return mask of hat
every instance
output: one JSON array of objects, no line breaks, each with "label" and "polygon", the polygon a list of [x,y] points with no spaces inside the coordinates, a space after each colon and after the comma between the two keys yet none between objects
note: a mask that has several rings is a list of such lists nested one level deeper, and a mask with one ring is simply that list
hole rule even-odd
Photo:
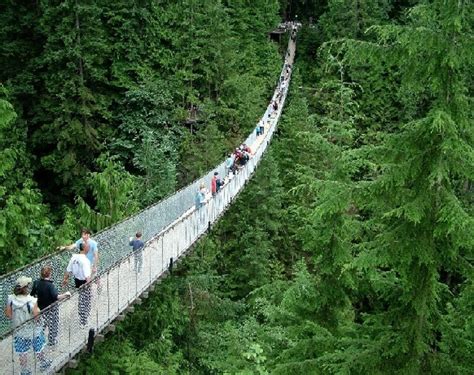
[{"label": "hat", "polygon": [[16,285],[22,288],[26,286],[31,283],[32,283],[32,278],[25,276],[20,276],[16,281]]}]

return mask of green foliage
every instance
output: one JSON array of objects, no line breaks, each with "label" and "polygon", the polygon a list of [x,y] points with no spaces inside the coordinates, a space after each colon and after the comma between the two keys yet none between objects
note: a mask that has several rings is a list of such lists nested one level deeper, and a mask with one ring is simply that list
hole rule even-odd
[{"label": "green foliage", "polygon": [[193,181],[221,162],[225,156],[225,137],[219,130],[216,123],[212,121],[196,132],[195,136],[190,133],[186,134],[181,145],[181,150],[180,177],[183,181],[188,183]]},{"label": "green foliage", "polygon": [[259,344],[252,344],[247,352],[243,354],[246,359],[253,365],[251,370],[247,370],[238,372],[238,374],[244,375],[245,374],[254,374],[265,375],[269,373],[265,370],[264,362],[266,361],[266,357],[263,354],[263,350]]},{"label": "green foliage", "polygon": [[[25,147],[25,135],[15,130],[15,125],[16,114],[11,104],[0,97],[0,241],[0,272],[4,273],[29,261],[45,254],[46,250],[45,245],[51,244],[48,238],[52,233],[52,227],[48,218],[48,210],[42,202],[42,197],[29,176],[24,174],[22,166],[24,162],[26,152]],[[5,90],[0,86],[3,95]]]},{"label": "green foliage", "polygon": [[433,372],[437,374],[450,373],[469,374],[473,369],[473,345],[474,341],[473,330],[474,318],[472,312],[474,308],[473,304],[474,298],[473,278],[471,273],[468,281],[462,285],[462,289],[458,296],[453,302],[448,304],[445,316],[442,323],[442,328],[443,336],[440,343],[441,352],[439,357],[434,359]]},{"label": "green foliage", "polygon": [[358,0],[328,0],[327,9],[319,19],[319,23],[326,39],[349,38],[360,39],[369,27],[375,24],[379,24],[387,19],[387,14],[390,9],[390,0],[366,0],[362,1]]},{"label": "green foliage", "polygon": [[[47,252],[48,248],[45,246],[51,245],[48,236],[52,234],[53,229],[47,217],[47,211],[41,200],[41,196],[39,192],[31,186],[29,181],[25,181],[21,188],[11,191],[7,194],[0,194],[1,211],[0,226],[0,258],[2,259],[0,272],[4,273],[11,269],[18,267],[43,255]],[[29,252],[24,250],[29,248]]]},{"label": "green foliage", "polygon": [[39,172],[49,175],[51,180],[58,180],[53,183],[44,181],[52,185],[52,190],[60,191],[55,186],[63,186],[63,193],[71,195],[84,193],[85,186],[83,177],[92,169],[94,160],[98,156],[100,147],[100,130],[103,120],[111,116],[106,106],[110,103],[110,97],[105,96],[100,90],[95,90],[95,86],[102,86],[106,83],[105,70],[100,66],[108,51],[104,30],[100,26],[101,10],[97,3],[76,1],[64,2],[60,7],[46,1],[39,4],[41,15],[35,33],[44,36],[45,40],[42,54],[35,59],[36,70],[40,81],[32,107],[33,114],[28,117],[31,122],[31,141],[34,152],[40,156],[40,165]]},{"label": "green foliage", "polygon": [[148,82],[138,87],[128,91],[122,103],[119,116],[120,125],[110,138],[111,150],[119,155],[124,164],[128,164],[130,171],[139,171],[141,181],[139,181],[141,206],[147,206],[175,191],[177,180],[176,172],[178,155],[177,146],[176,122],[173,118],[174,108],[171,95],[165,86],[165,82]]},{"label": "green foliage", "polygon": [[[255,179],[255,188],[244,191],[235,204],[235,208],[228,213],[227,220],[228,224],[219,225],[216,230],[220,237],[221,249],[224,255],[220,265],[220,271],[228,276],[224,279],[229,290],[230,294],[233,298],[243,298],[254,289],[264,285],[275,279],[280,277],[283,270],[286,254],[279,249],[282,238],[283,227],[280,220],[286,214],[282,206],[282,201],[283,192],[278,169],[275,160],[270,156],[262,162],[259,172]],[[237,269],[232,266],[237,263],[242,265]]]},{"label": "green foliage", "polygon": [[94,231],[98,231],[136,212],[138,208],[135,195],[135,189],[136,183],[133,177],[123,169],[123,167],[112,159],[107,154],[103,154],[98,160],[99,167],[104,169],[100,172],[94,172],[90,174],[87,180],[87,185],[91,190],[95,204],[93,209],[82,197],[77,197],[77,205],[78,221],[83,226],[89,228]]},{"label": "green foliage", "polygon": [[[373,28],[378,43],[351,42],[341,46],[348,52],[343,57],[341,67],[348,66],[347,74],[358,82],[362,93],[356,99],[381,111],[388,104],[399,102],[408,110],[404,114],[395,116],[390,112],[377,114],[390,126],[383,128],[360,128],[359,132],[376,131],[382,134],[377,137],[378,147],[367,147],[348,153],[349,161],[356,162],[349,175],[358,180],[362,177],[363,183],[354,183],[353,208],[363,214],[363,238],[348,230],[348,238],[357,243],[355,260],[347,265],[354,268],[361,279],[357,285],[369,295],[358,292],[353,303],[361,309],[355,317],[363,324],[352,326],[351,335],[338,339],[344,354],[335,352],[321,357],[321,362],[336,372],[365,373],[422,373],[439,371],[438,364],[445,358],[446,369],[454,370],[453,366],[439,350],[441,332],[452,333],[443,317],[453,300],[452,295],[469,276],[463,265],[472,245],[472,215],[461,194],[460,181],[471,180],[471,168],[466,168],[461,156],[471,164],[473,139],[467,123],[472,116],[466,95],[469,80],[466,71],[471,63],[463,40],[470,32],[463,4],[435,2],[413,8],[409,24],[402,26],[378,26]],[[316,219],[329,209],[340,223],[347,213],[337,209],[348,200],[338,192],[349,180],[336,172],[337,184],[327,185],[329,196],[318,190],[318,196],[323,202]],[[386,103],[374,100],[374,96],[364,94],[380,81],[380,72],[392,76]],[[464,364],[457,366],[456,372],[469,372],[469,362],[464,359]],[[320,269],[324,272],[338,265],[337,257]],[[449,46],[447,34],[460,39],[460,44]],[[367,161],[362,163],[352,158],[363,156],[376,168],[369,171]],[[327,217],[322,224],[312,218],[319,231],[330,221]],[[437,51],[457,49],[439,59]],[[316,243],[324,244],[329,237],[319,234]],[[368,65],[374,68],[361,74],[360,68]],[[340,234],[332,223],[331,236]],[[343,167],[344,156],[334,165]],[[406,121],[402,126],[391,121]],[[386,54],[388,45],[393,53]],[[369,136],[363,142],[373,142]],[[352,222],[347,228],[357,228]],[[458,27],[452,29],[454,19]],[[333,208],[326,204],[332,201]],[[334,102],[330,107],[337,108]]]},{"label": "green foliage", "polygon": [[139,151],[133,160],[137,168],[144,172],[141,183],[140,204],[147,206],[167,196],[176,191],[177,183],[177,152],[175,143],[170,135],[166,135],[160,139],[153,133],[149,133],[144,135],[142,144]]},{"label": "green foliage", "polygon": [[[150,351],[136,351],[128,340],[124,340],[118,345],[110,345],[106,343],[100,352],[85,360],[92,362],[87,370],[96,373],[123,374],[123,373],[136,375],[145,373],[162,374],[177,374],[179,357],[174,356],[169,351],[170,343],[168,339],[168,349],[163,353],[163,358],[167,357],[167,363],[158,363],[153,358],[153,352],[154,348],[150,347]],[[79,369],[70,371],[71,374],[82,374],[84,370],[80,367]],[[161,345],[167,341],[165,337],[161,337],[158,341],[161,341]],[[108,350],[106,355],[102,354],[104,350]],[[95,359],[100,357],[100,362]]]}]

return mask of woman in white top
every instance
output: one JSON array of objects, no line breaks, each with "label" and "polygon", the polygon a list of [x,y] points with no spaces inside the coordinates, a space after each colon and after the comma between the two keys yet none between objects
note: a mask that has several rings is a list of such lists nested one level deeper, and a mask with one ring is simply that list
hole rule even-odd
[{"label": "woman in white top", "polygon": [[[5,312],[6,316],[11,319],[14,332],[14,347],[20,358],[21,375],[32,374],[28,366],[27,360],[29,351],[32,347],[36,354],[40,365],[39,366],[41,371],[48,369],[51,364],[51,360],[46,360],[43,352],[46,342],[45,336],[39,322],[31,319],[37,317],[40,311],[37,304],[37,299],[29,294],[29,285],[33,282],[30,277],[22,276],[17,279],[13,294],[8,296],[8,300]],[[29,323],[24,323],[30,321]]]}]

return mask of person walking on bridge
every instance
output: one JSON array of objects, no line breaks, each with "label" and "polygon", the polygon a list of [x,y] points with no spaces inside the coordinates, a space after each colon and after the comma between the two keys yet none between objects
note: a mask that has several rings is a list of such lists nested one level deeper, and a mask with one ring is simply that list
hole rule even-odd
[{"label": "person walking on bridge", "polygon": [[215,174],[211,180],[211,193],[214,198],[219,191],[221,186],[221,180],[220,180],[218,172],[217,171],[213,173]]},{"label": "person walking on bridge", "polygon": [[134,268],[136,273],[140,273],[142,271],[143,259],[143,253],[144,243],[141,238],[142,237],[142,233],[141,232],[137,232],[135,236],[135,238],[131,237],[130,236],[129,242],[129,246],[132,246],[132,248],[134,255]]},{"label": "person walking on bridge", "polygon": [[203,206],[207,203],[207,190],[204,184],[202,182],[199,187],[199,189],[196,193],[195,198],[195,206],[197,211],[198,219],[198,226],[200,227],[204,225],[206,216],[206,211]]},{"label": "person walking on bridge", "polygon": [[79,250],[80,244],[84,243],[88,244],[89,251],[86,255],[89,260],[92,267],[92,275],[96,274],[99,265],[99,261],[98,246],[96,241],[91,238],[91,231],[84,227],[81,231],[81,238],[74,243],[69,245],[60,247],[61,250],[71,250],[75,248]]},{"label": "person walking on bridge", "polygon": [[[70,260],[65,273],[62,285],[64,286],[68,285],[70,275],[74,276],[75,287],[79,289],[78,309],[81,327],[84,327],[87,323],[91,309],[91,300],[92,294],[90,285],[86,285],[91,279],[92,273],[91,268],[91,264],[86,254],[90,251],[88,242],[84,242],[79,245],[80,253],[78,254],[73,254]],[[84,288],[80,287],[84,285]]]},{"label": "person walking on bridge", "polygon": [[226,159],[225,163],[226,175],[229,175],[230,172],[235,172],[234,167],[234,161],[235,159],[234,154],[230,154],[228,158]]},{"label": "person walking on bridge", "polygon": [[31,293],[32,297],[37,297],[38,308],[42,311],[47,310],[43,312],[44,323],[47,328],[48,326],[48,346],[53,346],[57,344],[58,329],[59,323],[59,308],[57,304],[50,306],[59,300],[61,300],[71,295],[71,293],[67,292],[63,294],[59,294],[51,279],[52,273],[52,269],[50,266],[46,266],[41,269],[40,278],[33,283],[33,287]]},{"label": "person walking on bridge", "polygon": [[202,182],[199,187],[199,189],[196,193],[195,198],[195,205],[196,209],[198,209],[202,207],[207,201],[206,198],[206,194],[207,192],[204,184]]},{"label": "person walking on bridge", "polygon": [[5,315],[11,320],[14,331],[14,339],[13,343],[15,352],[19,354],[20,364],[20,375],[33,374],[28,367],[28,353],[32,347],[39,362],[39,367],[41,371],[45,371],[51,366],[52,360],[46,360],[43,350],[46,344],[46,340],[42,328],[37,326],[37,322],[31,321],[30,323],[22,324],[39,315],[40,311],[37,303],[37,299],[29,294],[29,287],[32,282],[31,278],[25,276],[21,276],[17,279],[13,294],[8,296],[7,305],[5,309]]}]

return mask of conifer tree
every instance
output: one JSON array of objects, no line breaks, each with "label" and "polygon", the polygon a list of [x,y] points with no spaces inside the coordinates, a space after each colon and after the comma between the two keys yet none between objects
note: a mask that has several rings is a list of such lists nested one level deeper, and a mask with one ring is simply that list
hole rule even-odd
[{"label": "conifer tree", "polygon": [[98,231],[107,227],[136,212],[138,207],[137,198],[135,197],[136,187],[136,182],[134,178],[124,170],[123,166],[108,155],[104,154],[97,160],[101,170],[100,172],[91,172],[88,177],[87,186],[91,190],[95,203],[95,207],[91,208],[87,202],[80,196],[77,197],[77,202],[78,222],[94,231]]},{"label": "conifer tree", "polygon": [[[235,299],[245,298],[251,291],[281,276],[282,268],[280,264],[286,257],[281,247],[282,237],[282,227],[281,218],[287,216],[282,206],[283,191],[277,164],[270,154],[262,163],[257,173],[254,190],[244,191],[228,214],[228,220],[223,224],[218,226],[216,230],[219,241],[218,245],[222,253],[218,258],[222,260],[217,264],[219,272],[226,275],[226,285],[229,290],[228,294]],[[242,264],[239,268],[233,267],[237,263]]]},{"label": "conifer tree", "polygon": [[388,19],[387,14],[390,8],[390,0],[329,0],[324,14],[320,17],[319,22],[327,40],[331,39],[344,38],[362,39],[365,32],[370,26],[379,24],[383,20]]},{"label": "conifer tree", "polygon": [[15,128],[16,114],[10,102],[4,99],[6,93],[4,88],[0,85],[0,204],[0,272],[5,273],[31,260],[44,255],[47,250],[44,245],[49,243],[48,238],[52,233],[52,227],[48,215],[47,207],[43,204],[41,195],[37,189],[25,164],[26,154],[26,134],[22,131]]},{"label": "conifer tree", "polygon": [[[373,151],[372,158],[380,164],[380,170],[375,179],[360,184],[360,207],[370,214],[370,238],[355,264],[367,271],[379,303],[364,319],[359,338],[346,351],[353,354],[339,359],[354,371],[373,372],[436,373],[442,332],[446,330],[443,314],[451,303],[450,294],[469,286],[463,282],[470,277],[462,265],[471,256],[474,238],[472,228],[474,223],[472,213],[461,197],[463,182],[472,180],[474,162],[471,99],[468,95],[469,73],[472,69],[472,49],[468,49],[472,33],[472,4],[454,1],[435,1],[412,8],[408,25],[379,27],[375,28],[380,48],[391,47],[392,59],[397,59],[401,77],[400,93],[404,95],[407,109],[411,111],[412,119],[401,126],[399,131],[389,134],[381,147]],[[355,358],[360,350],[366,352],[365,363]],[[470,363],[457,365],[466,371]],[[369,342],[361,337],[371,337]]]}]

